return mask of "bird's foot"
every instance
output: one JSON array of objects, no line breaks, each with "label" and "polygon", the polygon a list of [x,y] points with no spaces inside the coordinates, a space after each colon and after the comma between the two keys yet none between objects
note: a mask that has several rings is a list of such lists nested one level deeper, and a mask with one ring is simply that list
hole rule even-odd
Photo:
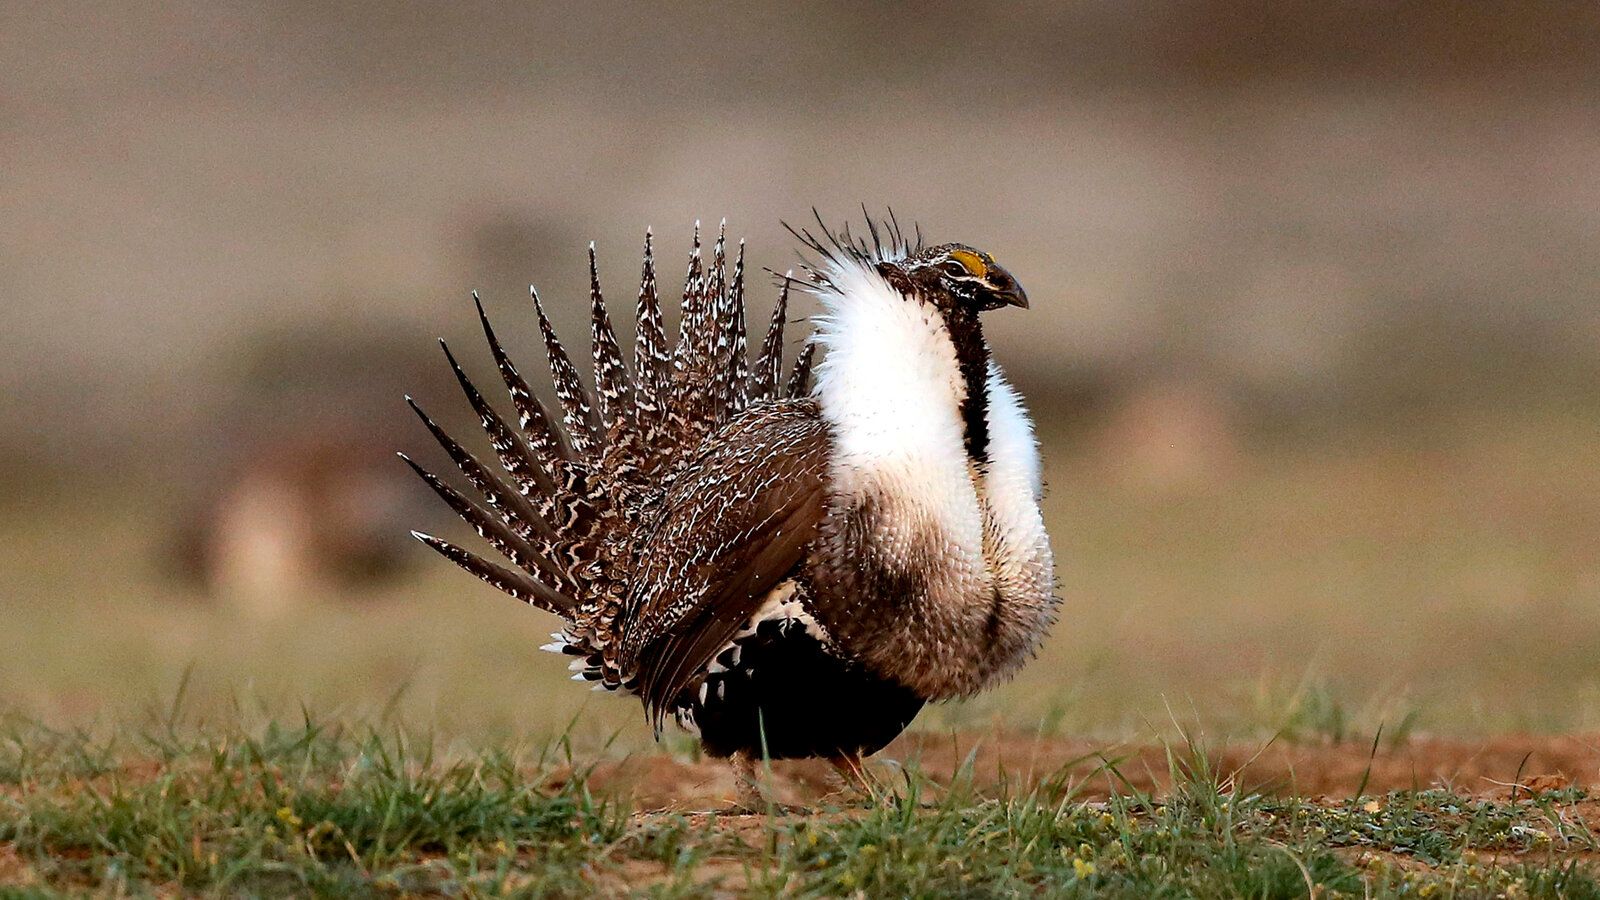
[{"label": "bird's foot", "polygon": [[878,806],[891,798],[891,794],[869,771],[859,754],[844,754],[828,760],[834,771],[835,780],[834,789],[828,794],[829,799],[849,804],[860,803],[869,806]]},{"label": "bird's foot", "polygon": [[726,816],[750,816],[761,815],[784,816],[806,816],[813,813],[812,809],[803,805],[762,801],[752,804],[736,799],[711,812],[717,815]]},{"label": "bird's foot", "polygon": [[773,795],[769,779],[762,777],[769,774],[751,755],[736,753],[729,759],[735,782],[735,800],[727,806],[725,814],[734,815],[757,815],[762,814],[785,815],[798,815],[807,814],[811,811],[803,806],[779,802]]}]

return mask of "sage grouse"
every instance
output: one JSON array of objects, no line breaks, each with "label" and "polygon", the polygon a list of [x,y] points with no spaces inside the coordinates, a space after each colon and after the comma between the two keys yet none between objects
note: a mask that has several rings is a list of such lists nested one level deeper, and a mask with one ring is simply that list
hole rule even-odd
[{"label": "sage grouse", "polygon": [[[748,767],[751,758],[825,757],[851,770],[898,735],[928,701],[965,697],[1007,678],[1032,656],[1055,617],[1052,557],[1040,511],[1040,471],[1030,420],[985,344],[979,315],[1004,306],[1027,307],[1024,291],[989,255],[964,245],[907,239],[892,218],[863,239],[827,229],[794,232],[811,254],[799,279],[786,276],[755,360],[747,358],[743,243],[729,275],[723,235],[704,265],[697,226],[675,345],[666,336],[650,237],[646,235],[632,368],[624,360],[590,252],[593,392],[587,391],[534,293],[533,304],[560,406],[559,423],[506,354],[478,303],[484,334],[518,416],[515,427],[489,404],[445,348],[446,355],[505,472],[496,473],[416,410],[483,502],[412,463],[417,473],[511,565],[500,565],[431,535],[415,535],[464,569],[506,593],[563,618],[567,625],[546,648],[572,656],[576,679],[640,698],[658,736],[667,715],[697,734],[707,753]],[[782,357],[790,284],[815,294],[825,311],[786,379]]]}]

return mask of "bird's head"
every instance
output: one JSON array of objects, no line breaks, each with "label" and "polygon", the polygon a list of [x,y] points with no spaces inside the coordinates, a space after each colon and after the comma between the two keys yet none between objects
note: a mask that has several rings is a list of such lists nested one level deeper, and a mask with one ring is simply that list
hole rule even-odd
[{"label": "bird's head", "polygon": [[1007,306],[1028,307],[1027,296],[1014,277],[988,254],[963,244],[947,243],[915,250],[903,258],[877,261],[875,267],[879,274],[904,293],[918,295],[949,311],[983,312]]}]

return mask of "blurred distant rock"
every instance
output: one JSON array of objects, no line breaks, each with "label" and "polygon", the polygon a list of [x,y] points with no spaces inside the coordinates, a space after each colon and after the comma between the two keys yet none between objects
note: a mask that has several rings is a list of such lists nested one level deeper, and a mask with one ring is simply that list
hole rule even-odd
[{"label": "blurred distant rock", "polygon": [[264,617],[283,614],[300,605],[370,588],[407,569],[415,549],[407,531],[421,512],[411,481],[395,468],[392,448],[374,443],[371,435],[352,429],[342,434],[324,432],[262,442],[230,466],[228,473],[176,528],[171,554],[179,572],[199,582],[211,597],[249,614]]},{"label": "blurred distant rock", "polygon": [[169,552],[175,572],[200,583],[214,598],[256,615],[274,615],[331,594],[378,586],[412,562],[419,548],[409,535],[429,507],[429,496],[394,454],[419,436],[401,398],[408,393],[437,396],[455,388],[429,335],[376,324],[344,321],[316,329],[280,331],[249,342],[215,364],[224,371],[213,380],[222,398],[214,415],[194,430],[210,447],[175,490],[185,493]]}]

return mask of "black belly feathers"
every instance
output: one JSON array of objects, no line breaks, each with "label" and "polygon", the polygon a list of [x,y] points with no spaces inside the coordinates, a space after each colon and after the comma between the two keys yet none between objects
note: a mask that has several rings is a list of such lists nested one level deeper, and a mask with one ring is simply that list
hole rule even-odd
[{"label": "black belly feathers", "polygon": [[839,758],[874,754],[899,735],[923,707],[924,700],[905,687],[873,675],[842,658],[825,645],[812,624],[797,618],[778,618],[761,621],[717,656],[698,693],[685,699],[680,719],[698,731],[707,754],[726,757],[740,751],[775,759],[820,757]]},{"label": "black belly feathers", "polygon": [[640,696],[656,729],[669,715],[695,727],[712,755],[828,756],[875,752],[901,731],[923,706],[920,697],[837,654],[815,623],[800,614],[759,615],[770,594],[798,576],[824,508],[828,437],[815,403],[807,398],[814,345],[809,344],[785,377],[783,358],[787,282],[754,360],[747,356],[742,242],[730,276],[722,234],[704,266],[697,228],[686,280],[679,338],[669,348],[647,234],[632,367],[623,358],[590,254],[593,392],[586,388],[534,295],[534,314],[544,342],[558,408],[547,407],[508,357],[479,305],[483,331],[517,416],[509,421],[488,402],[446,348],[449,363],[489,439],[499,470],[483,462],[412,405],[472,488],[469,495],[409,461],[426,483],[510,565],[495,562],[434,536],[416,535],[453,562],[507,594],[562,617],[567,624],[551,648],[575,656],[579,679]]}]

